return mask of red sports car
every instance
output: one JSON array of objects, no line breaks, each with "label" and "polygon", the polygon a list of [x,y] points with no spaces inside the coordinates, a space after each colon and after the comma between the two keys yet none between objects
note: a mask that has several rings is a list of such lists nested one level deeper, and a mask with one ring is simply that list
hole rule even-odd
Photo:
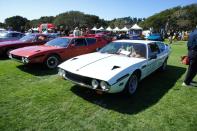
[{"label": "red sports car", "polygon": [[60,62],[70,58],[76,56],[84,54],[93,52],[110,42],[106,40],[101,37],[92,37],[84,36],[80,36],[78,37],[62,37],[56,38],[50,41],[43,45],[39,46],[34,46],[26,47],[14,50],[10,52],[9,56],[12,60],[13,59],[17,60],[25,64],[34,63],[44,63],[48,68],[52,69],[57,67],[57,66]]},{"label": "red sports car", "polygon": [[12,41],[10,41],[0,42],[0,56],[3,55],[9,55],[9,53],[11,50],[15,50],[14,49],[23,47],[28,46],[37,45],[41,45],[45,44],[48,40],[48,38],[49,40],[48,35],[42,34],[30,34],[26,36],[25,36],[18,40]]}]

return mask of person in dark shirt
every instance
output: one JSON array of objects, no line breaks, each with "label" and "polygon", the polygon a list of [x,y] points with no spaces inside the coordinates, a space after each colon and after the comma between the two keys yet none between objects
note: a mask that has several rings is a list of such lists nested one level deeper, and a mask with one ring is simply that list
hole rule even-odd
[{"label": "person in dark shirt", "polygon": [[193,86],[193,83],[195,82],[192,81],[195,76],[197,73],[197,28],[191,33],[190,33],[188,42],[187,44],[188,50],[189,64],[186,76],[184,81],[182,85],[185,86]]}]

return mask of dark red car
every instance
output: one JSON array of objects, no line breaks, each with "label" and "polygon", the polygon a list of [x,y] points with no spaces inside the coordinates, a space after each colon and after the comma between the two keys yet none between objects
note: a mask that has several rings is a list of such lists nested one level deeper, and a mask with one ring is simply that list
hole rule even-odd
[{"label": "dark red car", "polygon": [[106,45],[106,44],[110,42],[106,40],[101,37],[92,37],[84,36],[81,36],[77,37],[62,37],[56,38],[50,41],[43,45],[39,46],[34,46],[26,47],[18,49],[11,51],[9,57],[13,59],[17,60],[24,63],[24,64],[35,63],[44,63],[48,68],[52,69],[57,67],[57,66],[60,62],[70,58],[76,56],[88,53],[95,52],[97,49],[102,47]]},{"label": "dark red car", "polygon": [[27,35],[18,40],[12,41],[10,41],[0,42],[0,56],[5,55],[3,56],[8,55],[10,54],[8,53],[12,50],[23,47],[27,46],[38,45],[42,45],[44,44],[49,40],[48,35],[42,34],[30,34],[28,35]]}]

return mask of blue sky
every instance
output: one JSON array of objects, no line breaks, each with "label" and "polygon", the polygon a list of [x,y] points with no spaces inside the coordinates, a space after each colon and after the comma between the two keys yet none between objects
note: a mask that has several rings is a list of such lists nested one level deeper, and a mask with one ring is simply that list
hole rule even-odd
[{"label": "blue sky", "polygon": [[163,10],[177,6],[182,6],[197,2],[196,0],[0,0],[0,22],[4,22],[5,18],[18,15],[25,17],[30,20],[39,18],[42,16],[55,16],[61,13],[72,10],[75,10],[83,12],[87,14],[91,14],[96,15],[106,20],[110,20],[116,18],[131,16],[132,17],[140,17],[138,18],[146,17],[150,16]]}]

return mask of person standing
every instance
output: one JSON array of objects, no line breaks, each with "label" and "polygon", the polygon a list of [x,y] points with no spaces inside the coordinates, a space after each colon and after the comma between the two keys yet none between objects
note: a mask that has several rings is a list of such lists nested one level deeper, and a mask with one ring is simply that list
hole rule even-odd
[{"label": "person standing", "polygon": [[170,34],[169,39],[170,44],[172,44],[172,42],[174,34],[173,30],[170,30]]},{"label": "person standing", "polygon": [[192,32],[190,33],[188,42],[187,44],[188,50],[189,64],[186,76],[184,82],[183,81],[182,86],[192,86],[193,84],[192,79],[193,81],[193,79],[197,73],[197,28]]},{"label": "person standing", "polygon": [[79,28],[77,26],[73,32],[73,35],[76,36],[80,36],[81,33],[80,32]]}]

